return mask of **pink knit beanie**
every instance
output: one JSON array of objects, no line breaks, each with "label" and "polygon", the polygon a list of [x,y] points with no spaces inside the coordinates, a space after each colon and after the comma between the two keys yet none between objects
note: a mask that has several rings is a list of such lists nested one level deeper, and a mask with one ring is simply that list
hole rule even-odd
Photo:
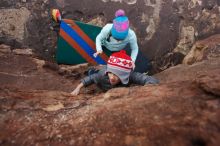
[{"label": "pink knit beanie", "polygon": [[113,21],[113,26],[111,30],[112,36],[116,39],[122,40],[126,38],[128,34],[129,28],[129,22],[128,17],[125,16],[125,14],[124,10],[120,9],[116,11],[115,14],[115,19]]}]

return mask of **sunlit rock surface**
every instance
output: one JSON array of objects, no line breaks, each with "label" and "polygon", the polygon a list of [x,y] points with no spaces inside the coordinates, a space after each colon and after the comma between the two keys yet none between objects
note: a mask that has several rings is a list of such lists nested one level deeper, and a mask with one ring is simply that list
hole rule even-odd
[{"label": "sunlit rock surface", "polygon": [[196,42],[193,46],[191,50],[185,57],[183,61],[183,64],[194,64],[192,63],[198,62],[204,60],[208,60],[214,58],[219,58],[220,56],[220,35],[218,34],[213,36],[212,36],[203,40]]},{"label": "sunlit rock surface", "polygon": [[84,71],[88,66],[73,67],[61,66],[37,59],[35,55],[27,53],[17,54],[13,52],[9,46],[0,45],[0,82],[0,145],[9,146],[15,146],[20,145],[24,146],[37,145],[70,146],[70,145],[85,146],[132,146],[130,145],[141,146],[145,145],[154,146],[162,145],[173,146],[198,146],[219,146],[220,140],[220,133],[219,129],[220,125],[220,83],[220,62],[219,58],[215,58],[199,62],[192,65],[180,65],[169,69],[156,75],[156,77],[162,82],[158,85],[134,86],[123,88],[116,88],[104,93],[95,88],[91,87],[83,89],[79,96],[73,97],[69,94],[79,81],[82,76]]}]

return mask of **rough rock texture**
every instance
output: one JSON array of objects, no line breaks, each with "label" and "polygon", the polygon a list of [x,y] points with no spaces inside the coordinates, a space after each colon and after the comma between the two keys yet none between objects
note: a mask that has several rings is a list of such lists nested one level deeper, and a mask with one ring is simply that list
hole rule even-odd
[{"label": "rough rock texture", "polygon": [[196,64],[192,65],[179,65],[172,68],[170,68],[163,72],[156,75],[155,75],[161,82],[162,83],[178,82],[191,81],[197,83],[199,86],[201,88],[206,92],[214,95],[218,97],[220,97],[220,89],[219,91],[220,85],[220,80],[219,76],[220,72],[220,58],[215,59],[205,60]]},{"label": "rough rock texture", "polygon": [[[16,32],[23,35],[23,32],[25,32],[24,38],[21,39],[14,35],[11,35],[10,30],[7,34],[0,33],[0,41],[16,47],[25,46],[28,48],[34,48],[38,55],[46,59],[53,59],[56,45],[56,33],[50,30],[50,23],[49,12],[51,8],[59,8],[62,12],[63,18],[69,18],[95,24],[102,26],[107,23],[112,21],[115,10],[120,8],[125,9],[126,13],[129,17],[131,26],[135,31],[137,35],[140,48],[149,59],[154,61],[154,65],[160,71],[168,68],[167,64],[175,65],[181,62],[183,58],[182,56],[187,54],[195,41],[220,32],[220,5],[219,0],[140,0],[81,0],[80,2],[77,0],[56,0],[52,1],[44,0],[34,0],[30,1],[26,0],[0,0],[0,9],[4,11],[13,10],[22,13],[21,9],[25,8],[27,13],[23,17],[27,16],[28,21],[24,24],[22,20],[25,31],[19,29],[19,33],[15,27]],[[0,18],[8,16],[0,13]],[[16,18],[17,13],[13,16],[7,14],[12,18]],[[0,27],[3,30],[11,26]],[[165,61],[161,58],[167,58]],[[22,43],[19,42],[23,39]]]},{"label": "rough rock texture", "polygon": [[74,84],[74,81],[79,79],[83,74],[79,74],[89,66],[87,65],[83,65],[71,67],[59,66],[55,64],[38,59],[35,56],[37,55],[32,54],[29,49],[16,49],[12,50],[9,46],[4,45],[0,45],[0,79],[1,83],[0,87],[4,89],[9,87],[16,89],[29,90],[33,89],[38,90],[49,90],[66,91],[70,92],[73,88]]},{"label": "rough rock texture", "polygon": [[78,97],[71,97],[69,93],[75,86],[87,65],[76,67],[59,66],[35,58],[35,54],[25,53],[21,53],[18,55],[7,46],[1,44],[0,49],[0,110],[0,145],[9,146],[15,146],[20,145],[24,146],[37,145],[70,146],[68,145],[87,146],[156,146],[160,145],[169,146],[219,146],[220,142],[220,67],[220,58],[209,59],[192,65],[180,65],[169,69],[156,75],[162,82],[158,85],[135,86],[124,88],[116,88],[104,93],[98,91],[92,87],[84,89]]},{"label": "rough rock texture", "polygon": [[[52,60],[54,56],[56,43],[56,33],[50,30],[50,17],[49,13],[50,9],[48,0],[34,0],[30,1],[20,0],[0,0],[0,22],[1,26],[0,31],[0,44],[3,43],[12,46],[12,48],[32,48],[40,57],[48,60]],[[5,32],[7,33],[1,33],[1,31]]]},{"label": "rough rock texture", "polygon": [[212,36],[206,39],[199,41],[196,42],[193,46],[191,50],[185,57],[183,61],[183,64],[193,64],[193,63],[201,61],[206,59],[215,58],[219,58],[220,56],[220,34],[219,34]]},{"label": "rough rock texture", "polygon": [[30,12],[24,7],[23,7],[19,9],[4,9],[0,11],[0,26],[1,28],[0,33],[3,37],[3,35],[8,35],[6,36],[12,37],[18,41],[18,42],[22,43],[24,38],[26,29],[25,26],[29,18]]}]

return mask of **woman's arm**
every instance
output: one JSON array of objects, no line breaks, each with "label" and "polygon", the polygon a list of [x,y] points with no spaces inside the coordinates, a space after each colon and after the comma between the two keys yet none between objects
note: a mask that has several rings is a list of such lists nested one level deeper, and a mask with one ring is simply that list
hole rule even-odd
[{"label": "woman's arm", "polygon": [[[100,52],[102,53],[102,42],[109,34],[112,27],[112,24],[108,24],[104,26],[101,31],[96,38],[96,48],[97,52]],[[100,53],[96,54],[98,55]]]},{"label": "woman's arm", "polygon": [[131,54],[132,61],[135,63],[138,53],[139,48],[138,47],[136,33],[135,35],[134,31],[130,30],[132,31],[131,36],[130,42]]}]

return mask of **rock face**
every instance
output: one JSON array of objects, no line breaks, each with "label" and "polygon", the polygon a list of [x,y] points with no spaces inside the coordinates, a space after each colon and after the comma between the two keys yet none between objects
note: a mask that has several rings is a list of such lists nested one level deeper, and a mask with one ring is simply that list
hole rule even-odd
[{"label": "rock face", "polygon": [[[66,146],[70,145],[83,146],[156,146],[160,145],[171,146],[220,146],[220,60],[219,56],[220,12],[220,0],[95,0],[56,0],[52,1],[44,0],[0,0],[0,6],[0,127],[0,145],[9,146],[51,145],[56,146]],[[82,21],[102,26],[113,20],[115,10],[120,8],[125,9],[130,21],[131,26],[137,34],[140,49],[147,57],[151,59],[157,71],[167,70],[155,75],[160,81],[160,85],[132,86],[125,88],[116,88],[104,93],[94,86],[83,89],[78,97],[73,97],[69,94],[83,76],[88,64],[73,66],[58,65],[41,59],[53,59],[56,43],[56,33],[50,30],[50,23],[49,12],[51,8],[59,8],[62,12],[63,17]],[[184,57],[183,64],[171,67],[182,62]],[[2,43],[9,44],[13,46],[2,45]]]},{"label": "rock face", "polygon": [[162,82],[158,85],[134,86],[123,88],[117,88],[110,90],[106,93],[100,92],[95,88],[91,87],[84,89],[78,97],[71,97],[69,93],[76,85],[86,66],[74,67],[59,66],[37,59],[35,55],[26,50],[20,53],[13,52],[10,47],[1,44],[0,49],[0,113],[0,145],[9,146],[49,145],[58,146],[62,145],[93,146],[141,146],[145,145],[154,146],[162,145],[171,146],[219,146],[220,140],[220,98],[220,58],[215,58],[199,62],[192,65],[180,65],[169,69],[155,76]]},{"label": "rock face", "polygon": [[[21,90],[30,90],[34,89],[41,90],[49,90],[66,91],[70,92],[75,84],[77,84],[73,82],[81,77],[80,71],[82,72],[89,66],[82,65],[77,68],[77,66],[73,67],[69,69],[65,67],[59,66],[56,64],[50,63],[43,60],[37,59],[35,55],[30,52],[30,49],[16,49],[12,50],[9,46],[0,45],[0,69],[1,67],[0,74],[0,79],[1,83],[0,88],[4,89],[9,87],[14,89]],[[49,72],[54,70],[54,73]]]},{"label": "rock face", "polygon": [[220,56],[220,35],[218,34],[219,35],[215,35],[203,40],[196,42],[193,46],[191,50],[185,57],[183,61],[183,64],[193,64],[193,63],[201,61],[207,59],[215,58],[219,58]]},{"label": "rock face", "polygon": [[[162,69],[166,69],[165,64],[161,58],[167,57],[167,54],[175,54],[173,55],[168,55],[168,61],[172,62],[175,65],[181,62],[183,57],[175,60],[176,53],[180,53],[176,56],[187,55],[195,41],[220,32],[220,5],[218,0],[190,0],[186,1],[182,0],[81,0],[80,3],[76,0],[56,0],[52,1],[44,0],[33,1],[7,0],[1,0],[0,5],[1,10],[0,17],[11,16],[4,21],[0,19],[1,32],[0,30],[0,42],[7,43],[16,47],[25,46],[29,48],[34,48],[38,55],[46,59],[52,59],[55,52],[56,40],[56,33],[50,30],[50,21],[49,12],[51,8],[59,8],[62,12],[63,18],[69,18],[82,21],[87,23],[91,23],[102,26],[107,23],[112,21],[115,11],[120,8],[124,9],[130,21],[131,27],[136,32],[140,49],[149,59],[154,61],[154,65]],[[18,27],[10,22],[13,20],[24,26]],[[22,14],[20,21],[16,21],[18,15]],[[6,34],[3,30],[9,30]],[[16,12],[16,14],[12,13],[11,11]],[[7,22],[8,25],[2,24]],[[8,12],[8,14],[2,13],[4,12]]]},{"label": "rock face", "polygon": [[18,42],[22,43],[25,35],[25,30],[26,30],[25,26],[30,15],[30,11],[23,7],[19,9],[5,9],[1,10],[0,15],[1,16],[0,21],[0,27],[2,28],[0,34],[2,34],[6,35],[10,37],[12,37],[18,41]]}]

